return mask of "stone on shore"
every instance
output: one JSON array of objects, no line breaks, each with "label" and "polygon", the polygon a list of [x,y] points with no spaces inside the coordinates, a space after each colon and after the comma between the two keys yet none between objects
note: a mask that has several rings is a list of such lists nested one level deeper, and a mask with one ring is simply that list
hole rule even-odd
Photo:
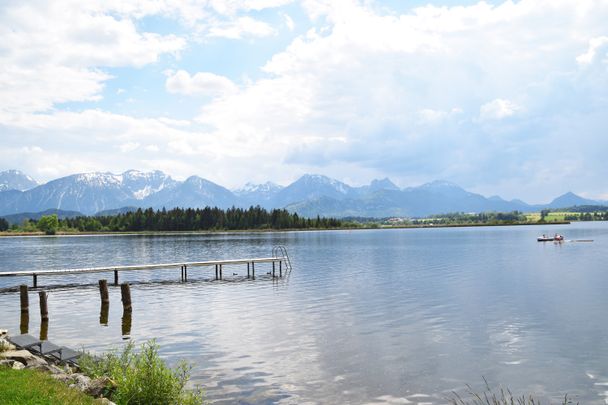
[{"label": "stone on shore", "polygon": [[94,397],[109,396],[116,388],[116,384],[113,380],[108,377],[100,377],[92,380],[88,388],[84,392],[89,395]]},{"label": "stone on shore", "polygon": [[0,352],[11,350],[16,350],[16,347],[3,337],[0,337]]},{"label": "stone on shore", "polygon": [[15,360],[22,363],[24,365],[30,367],[36,367],[49,364],[45,360],[33,354],[27,350],[10,350],[8,351],[0,352],[0,359],[4,359]]}]

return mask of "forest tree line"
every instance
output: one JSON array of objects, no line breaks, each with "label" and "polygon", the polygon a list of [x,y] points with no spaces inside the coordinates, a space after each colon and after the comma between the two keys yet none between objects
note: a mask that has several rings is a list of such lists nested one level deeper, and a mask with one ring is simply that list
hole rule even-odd
[{"label": "forest tree line", "polygon": [[342,222],[334,218],[305,218],[283,209],[274,209],[269,211],[256,205],[247,209],[237,208],[224,209],[207,207],[201,209],[183,208],[155,210],[151,208],[105,216],[82,216],[59,219],[55,214],[42,217],[38,220],[29,220],[21,224],[18,229],[26,232],[39,230],[51,235],[57,231],[106,232],[170,231],[242,230],[269,229],[284,229],[335,228],[342,226]]}]

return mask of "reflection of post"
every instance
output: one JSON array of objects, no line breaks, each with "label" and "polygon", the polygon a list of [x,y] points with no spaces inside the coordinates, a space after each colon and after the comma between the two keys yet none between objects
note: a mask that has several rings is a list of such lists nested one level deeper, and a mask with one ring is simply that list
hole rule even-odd
[{"label": "reflection of post", "polygon": [[39,291],[40,311],[42,321],[47,320],[48,322],[48,314],[47,297],[47,293],[44,291]]},{"label": "reflection of post", "polygon": [[21,310],[20,325],[20,330],[21,334],[27,334],[29,331],[29,304],[28,289],[27,285],[20,285],[20,306]]},{"label": "reflection of post", "polygon": [[121,294],[123,307],[122,328],[122,333],[123,339],[129,339],[131,334],[132,312],[132,308],[130,290],[130,285],[124,282],[121,286]]},{"label": "reflection of post", "polygon": [[20,325],[20,332],[21,334],[25,334],[29,333],[29,312],[21,312]]},{"label": "reflection of post", "polygon": [[47,340],[48,336],[48,326],[49,320],[48,316],[47,295],[46,291],[39,291],[40,310],[41,318],[40,336],[40,340]]},{"label": "reflection of post", "polygon": [[122,323],[122,335],[123,339],[130,339],[132,320],[132,311],[130,310],[126,310],[126,308],[123,312]]},{"label": "reflection of post", "polygon": [[125,283],[124,283],[122,284],[121,285],[121,294],[123,307],[124,311],[131,311],[132,309],[131,301],[130,288],[129,284]]},{"label": "reflection of post", "polygon": [[48,325],[49,323],[48,318],[41,320],[40,335],[40,340],[47,340],[48,338]]},{"label": "reflection of post", "polygon": [[20,285],[20,300],[21,314],[25,313],[29,314],[29,304],[28,289],[27,285]]},{"label": "reflection of post", "polygon": [[108,326],[109,310],[109,302],[102,302],[101,306],[100,319],[100,324],[104,326]]}]

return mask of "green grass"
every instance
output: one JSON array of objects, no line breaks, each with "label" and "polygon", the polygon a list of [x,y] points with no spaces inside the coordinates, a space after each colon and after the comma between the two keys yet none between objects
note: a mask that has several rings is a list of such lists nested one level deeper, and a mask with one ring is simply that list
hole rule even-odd
[{"label": "green grass", "polygon": [[111,394],[110,399],[117,404],[141,405],[156,404],[194,405],[203,403],[203,395],[200,390],[188,391],[184,388],[190,376],[190,367],[184,362],[179,363],[175,368],[168,367],[158,354],[158,346],[153,340],[143,344],[137,353],[132,342],[126,345],[121,353],[114,351],[109,352],[98,358],[86,355],[78,361],[84,373],[92,377],[108,376],[116,383],[116,390]]},{"label": "green grass", "polygon": [[63,383],[55,380],[45,373],[34,370],[15,370],[5,367],[0,367],[0,404],[9,405],[55,405],[71,404],[80,405],[95,404],[95,400],[79,391],[68,387]]},{"label": "green grass", "polygon": [[[466,399],[454,391],[452,397],[448,399],[450,404],[455,405],[542,405],[541,400],[530,394],[526,395],[515,395],[508,389],[500,387],[496,389],[492,389],[484,377],[485,389],[481,392],[473,390],[471,386],[467,385],[468,390]],[[574,405],[574,402],[566,395],[558,402],[561,405]]]},{"label": "green grass", "polygon": [[[545,222],[561,222],[565,221],[565,216],[570,215],[578,215],[578,213],[568,212],[550,212],[545,218]],[[526,215],[527,220],[531,222],[535,222],[539,221],[541,217],[540,212],[535,213],[530,213]]]}]

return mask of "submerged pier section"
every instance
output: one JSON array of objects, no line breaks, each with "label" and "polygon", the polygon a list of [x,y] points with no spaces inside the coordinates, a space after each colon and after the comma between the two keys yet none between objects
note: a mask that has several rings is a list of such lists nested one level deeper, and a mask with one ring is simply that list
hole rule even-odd
[{"label": "submerged pier section", "polygon": [[272,268],[271,273],[273,277],[282,277],[284,273],[291,271],[291,263],[285,247],[281,246],[275,246],[272,250],[272,256],[268,257],[218,260],[193,262],[182,262],[151,264],[117,266],[63,269],[47,269],[27,271],[0,272],[0,277],[32,277],[32,288],[38,288],[38,276],[49,276],[83,274],[92,273],[103,273],[114,272],[114,285],[119,285],[119,272],[145,270],[180,268],[182,282],[188,280],[188,269],[214,267],[215,271],[215,279],[220,281],[223,277],[223,266],[230,265],[246,265],[247,269],[247,277],[255,279],[255,264],[272,263]]}]

